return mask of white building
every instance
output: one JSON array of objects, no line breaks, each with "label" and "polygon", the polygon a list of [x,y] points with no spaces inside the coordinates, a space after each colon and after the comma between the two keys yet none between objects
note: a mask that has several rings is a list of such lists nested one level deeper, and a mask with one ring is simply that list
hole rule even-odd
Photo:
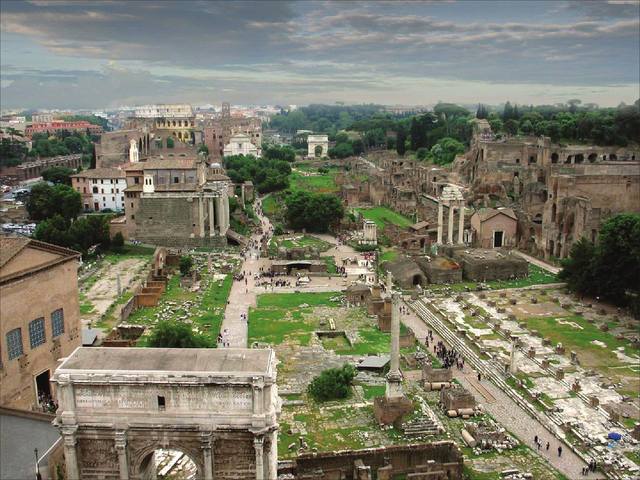
[{"label": "white building", "polygon": [[156,104],[154,105],[148,105],[140,106],[135,108],[135,117],[140,118],[180,118],[193,117],[193,110],[191,105],[187,104]]},{"label": "white building", "polygon": [[[308,147],[308,156],[311,157],[319,157],[319,158],[328,156],[328,135],[308,135],[307,139]],[[319,154],[316,154],[316,147],[320,147]]]},{"label": "white building", "polygon": [[251,142],[251,137],[246,134],[235,134],[230,138],[230,142],[223,148],[223,156],[238,155],[252,155],[256,157],[261,157],[261,150]]},{"label": "white building", "polygon": [[124,211],[124,191],[127,185],[124,171],[116,168],[102,168],[100,169],[90,169],[71,176],[72,183],[72,187],[82,195],[83,210],[87,211],[101,211],[107,209],[115,211]]}]

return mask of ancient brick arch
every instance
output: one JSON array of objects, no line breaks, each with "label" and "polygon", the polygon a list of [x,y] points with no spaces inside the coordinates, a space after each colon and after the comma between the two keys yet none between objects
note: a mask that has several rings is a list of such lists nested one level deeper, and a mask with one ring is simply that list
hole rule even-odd
[{"label": "ancient brick arch", "polygon": [[206,480],[239,478],[261,480],[277,478],[277,416],[279,412],[274,355],[270,349],[172,349],[103,348],[77,348],[55,372],[52,381],[58,385],[57,391],[59,407],[55,421],[63,437],[67,480],[96,480],[105,478],[125,480],[142,480],[157,477],[153,453],[160,449],[181,451],[196,464],[198,479]]}]

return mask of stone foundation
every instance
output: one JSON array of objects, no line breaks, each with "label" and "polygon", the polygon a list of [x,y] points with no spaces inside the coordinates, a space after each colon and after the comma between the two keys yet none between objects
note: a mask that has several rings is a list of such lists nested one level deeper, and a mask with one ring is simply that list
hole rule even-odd
[{"label": "stone foundation", "polygon": [[376,397],[374,401],[374,415],[378,423],[382,425],[393,425],[399,428],[402,421],[402,418],[413,410],[413,404],[408,398],[402,397],[390,399],[385,396]]}]

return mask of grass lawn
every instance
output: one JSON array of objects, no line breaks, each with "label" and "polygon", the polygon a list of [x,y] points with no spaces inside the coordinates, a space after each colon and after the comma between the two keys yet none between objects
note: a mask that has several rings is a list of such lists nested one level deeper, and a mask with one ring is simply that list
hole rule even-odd
[{"label": "grass lawn", "polygon": [[104,260],[112,264],[117,263],[127,258],[136,257],[151,257],[155,251],[155,247],[146,246],[129,244],[125,244],[120,252],[116,252],[110,251],[104,255]]},{"label": "grass lawn", "polygon": [[396,260],[394,259],[398,258],[399,252],[395,250],[389,249],[384,252],[380,255],[378,260],[379,264],[382,264],[383,262]]},{"label": "grass lawn", "polygon": [[305,176],[298,172],[292,172],[289,178],[290,180],[290,190],[294,192],[299,190],[317,193],[334,193],[339,190],[337,185],[335,182],[336,171],[331,170],[329,173],[310,176]]},{"label": "grass lawn", "polygon": [[383,229],[385,224],[390,223],[402,227],[407,227],[415,223],[410,219],[386,207],[378,206],[379,207],[367,208],[361,208],[357,209],[365,218],[374,221],[379,229]]},{"label": "grass lawn", "polygon": [[80,313],[83,315],[90,314],[94,309],[94,305],[87,299],[86,294],[80,292],[79,295],[80,309]]},{"label": "grass lawn", "polygon": [[302,293],[268,294],[258,295],[256,308],[249,308],[249,328],[248,334],[250,343],[255,341],[269,343],[274,345],[282,343],[286,337],[294,338],[302,345],[307,345],[313,331],[317,328],[315,322],[305,319],[304,314],[310,314],[315,306],[339,306],[340,302],[332,302],[332,298],[341,296],[340,292],[300,292]]},{"label": "grass lawn", "polygon": [[[612,351],[622,346],[626,355],[640,355],[640,348],[634,347],[626,340],[619,340],[609,332],[603,332],[594,324],[589,323],[585,318],[579,315],[573,315],[568,317],[555,318],[551,317],[527,318],[527,328],[538,331],[545,337],[550,339],[553,345],[560,341],[568,351],[576,351],[583,366],[587,368],[599,367],[607,369],[611,367],[619,366],[623,364]],[[603,342],[607,347],[602,347],[593,343],[593,341]],[[573,326],[569,322],[575,323],[578,327]]]}]

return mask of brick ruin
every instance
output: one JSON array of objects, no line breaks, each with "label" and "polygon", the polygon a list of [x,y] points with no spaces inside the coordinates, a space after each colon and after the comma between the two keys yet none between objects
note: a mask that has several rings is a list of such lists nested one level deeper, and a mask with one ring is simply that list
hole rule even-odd
[{"label": "brick ruin", "polygon": [[281,462],[278,471],[279,475],[289,474],[293,478],[301,480],[348,480],[391,479],[404,474],[408,478],[430,480],[446,480],[461,479],[463,471],[463,456],[457,445],[451,441],[437,441],[439,442],[405,445],[399,445],[359,450],[349,450],[336,452],[310,453],[303,454],[290,462]]}]

